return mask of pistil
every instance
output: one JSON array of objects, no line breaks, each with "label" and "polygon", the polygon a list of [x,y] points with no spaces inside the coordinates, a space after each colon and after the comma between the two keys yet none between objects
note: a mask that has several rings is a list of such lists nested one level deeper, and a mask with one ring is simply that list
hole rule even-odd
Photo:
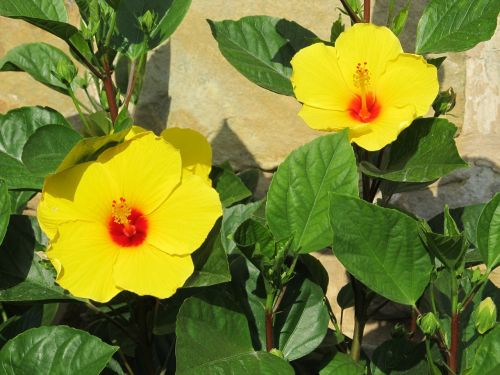
[{"label": "pistil", "polygon": [[369,72],[367,68],[367,62],[364,62],[363,65],[359,62],[356,67],[356,72],[353,77],[354,81],[354,85],[360,89],[361,103],[361,108],[358,116],[362,119],[368,119],[370,116],[370,112],[368,108],[367,101],[367,91],[366,89],[370,82],[370,77]]},{"label": "pistil", "polygon": [[125,198],[120,197],[119,202],[113,199],[112,206],[112,214],[114,222],[123,226],[122,230],[124,235],[131,237],[135,235],[137,231],[135,225],[131,224],[129,218],[132,211],[127,204]]}]

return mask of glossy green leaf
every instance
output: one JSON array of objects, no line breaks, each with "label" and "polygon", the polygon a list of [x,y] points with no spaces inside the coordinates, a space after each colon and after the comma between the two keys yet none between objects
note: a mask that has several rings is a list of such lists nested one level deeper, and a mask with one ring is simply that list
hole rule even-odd
[{"label": "glossy green leaf", "polygon": [[319,373],[319,375],[365,375],[365,367],[360,363],[355,362],[349,355],[339,352],[337,352],[331,360],[323,367]]},{"label": "glossy green leaf", "polygon": [[226,254],[222,245],[220,233],[221,224],[219,220],[212,229],[207,238],[199,249],[192,254],[193,261],[195,269],[193,273],[184,284],[183,288],[208,286],[227,282],[231,280],[230,276],[229,267]]},{"label": "glossy green leaf", "polygon": [[270,228],[277,240],[292,237],[292,250],[305,253],[320,250],[331,244],[332,236],[328,218],[329,205],[328,194],[332,192],[358,196],[358,173],[354,153],[346,131],[319,137],[311,142],[293,151],[279,167],[273,178],[269,189],[266,210],[266,217]]},{"label": "glossy green leaf", "polygon": [[133,59],[138,58],[143,50],[141,45],[147,45],[147,49],[152,49],[159,45],[170,37],[180,24],[184,18],[191,4],[191,0],[125,0],[120,2],[117,8],[117,28],[119,33],[117,42],[121,50]]},{"label": "glossy green leaf", "polygon": [[0,179],[0,245],[4,238],[8,225],[11,212],[11,205],[10,196],[7,187],[6,183]]},{"label": "glossy green leaf", "polygon": [[478,248],[485,263],[489,271],[500,265],[500,193],[497,193],[490,202],[487,203],[480,216],[477,227],[477,240]]},{"label": "glossy green leaf", "polygon": [[43,177],[55,171],[62,161],[70,151],[82,138],[80,134],[74,130],[70,128],[57,125],[48,125],[38,129],[30,136],[23,149],[22,160],[24,164],[33,175]]},{"label": "glossy green leaf", "polygon": [[479,346],[476,352],[471,371],[467,374],[474,375],[497,375],[500,371],[500,356],[497,354],[500,353],[500,325],[497,325],[494,329],[487,333]]},{"label": "glossy green leaf", "polygon": [[277,338],[276,342],[280,351],[283,353],[285,358],[290,361],[300,358],[310,353],[320,345],[327,332],[329,317],[327,309],[324,301],[324,295],[320,286],[307,279],[296,276],[289,283],[283,299],[280,305],[280,313],[276,315],[275,323],[274,327]]},{"label": "glossy green leaf", "polygon": [[243,222],[252,217],[253,214],[262,207],[264,201],[259,201],[246,204],[238,204],[224,209],[221,233],[221,241],[226,253],[231,254],[236,247],[236,244],[233,237],[236,230]]},{"label": "glossy green leaf", "polygon": [[38,129],[46,125],[58,125],[70,127],[70,125],[62,115],[54,110],[46,107],[24,107],[12,110],[5,114],[0,116],[0,178],[4,179],[10,189],[25,188],[40,189],[43,182],[43,179],[32,174],[25,166],[22,162],[22,154],[23,148],[30,136]]},{"label": "glossy green leaf", "polygon": [[210,175],[216,190],[219,194],[223,207],[228,207],[245,199],[251,196],[252,193],[243,182],[232,170],[227,167],[214,167]]},{"label": "glossy green leaf", "polygon": [[500,10],[500,3],[496,0],[430,0],[427,5],[419,22],[417,28],[416,51],[420,54],[433,52],[438,53],[463,51],[471,48],[480,42],[491,39],[496,29],[497,17]]},{"label": "glossy green leaf", "polygon": [[37,243],[30,219],[25,216],[19,216],[13,215],[10,220],[9,227],[3,242],[0,247],[0,301],[29,301],[48,300],[71,299],[72,297],[60,287],[55,284],[55,273],[48,261],[43,260],[40,255],[35,252],[41,247]]},{"label": "glossy green leaf", "polygon": [[109,345],[86,332],[65,326],[55,326],[53,327],[42,327],[31,329],[19,335],[7,343],[0,352],[0,373],[5,375],[36,374],[67,375],[65,374],[95,375],[99,374],[119,347]]},{"label": "glossy green leaf", "polygon": [[297,50],[312,42],[317,37],[311,32],[297,24],[286,20],[267,16],[248,16],[236,21],[226,20],[218,22],[209,20],[213,36],[217,41],[221,52],[228,62],[249,80],[262,87],[280,94],[294,96],[290,78],[292,70],[290,61]]},{"label": "glossy green leaf", "polygon": [[248,219],[238,228],[234,235],[234,239],[238,247],[248,258],[253,260],[258,265],[262,258],[269,260],[273,258],[276,249],[274,239],[269,229],[265,225],[254,219]]},{"label": "glossy green leaf", "polygon": [[2,0],[0,4],[0,16],[5,16],[10,18],[21,19],[38,27],[62,39],[68,43],[72,49],[77,51],[80,55],[85,57],[88,61],[92,61],[93,56],[91,51],[87,42],[77,28],[68,23],[68,17],[63,0],[27,0],[23,1],[13,0]]},{"label": "glossy green leaf", "polygon": [[51,45],[44,43],[30,43],[20,45],[9,51],[0,61],[0,71],[23,71],[29,74],[36,80],[61,93],[68,94],[68,83],[63,81],[57,74],[58,68],[65,67],[76,74],[76,67],[66,54],[59,49]]},{"label": "glossy green leaf", "polygon": [[400,211],[379,207],[356,198],[343,195],[331,194],[331,210],[330,217],[334,235],[332,248],[334,253],[349,272],[364,284],[374,291],[391,300],[403,304],[414,305],[425,289],[429,281],[432,267],[430,258],[419,237],[418,222]]},{"label": "glossy green leaf", "polygon": [[127,129],[123,131],[104,136],[87,138],[80,140],[71,150],[66,156],[59,166],[56,172],[60,172],[77,164],[89,161],[96,160],[99,155],[108,148],[112,147],[123,141],[129,130]]},{"label": "glossy green leaf", "polygon": [[[425,355],[425,347],[424,343],[417,343],[409,341],[403,338],[396,338],[385,342],[375,349],[372,359],[372,375],[384,375],[388,374],[395,375],[418,375],[429,374],[428,365]],[[439,358],[438,353],[435,357]]]},{"label": "glossy green leaf", "polygon": [[245,316],[229,298],[227,294],[219,293],[210,295],[204,299],[197,297],[189,297],[182,306],[177,317],[176,334],[177,338],[176,351],[176,371],[177,375],[198,374],[246,374],[281,375],[294,374],[293,368],[286,361],[266,352],[253,350],[250,334]]},{"label": "glossy green leaf", "polygon": [[307,271],[307,277],[322,288],[324,294],[326,294],[328,289],[329,281],[329,276],[327,271],[319,259],[309,254],[300,254],[299,259],[300,263],[304,266]]},{"label": "glossy green leaf", "polygon": [[362,162],[360,166],[363,172],[368,175],[398,182],[425,182],[435,180],[455,170],[467,167],[467,163],[459,156],[454,139],[456,128],[453,124],[444,119],[432,118],[425,118],[414,121],[411,126],[401,133],[396,141],[392,144],[387,165],[382,171],[370,163]]}]

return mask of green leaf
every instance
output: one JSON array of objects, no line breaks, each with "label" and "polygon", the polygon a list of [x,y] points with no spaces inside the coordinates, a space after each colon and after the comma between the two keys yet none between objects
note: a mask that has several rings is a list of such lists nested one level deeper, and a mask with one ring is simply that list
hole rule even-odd
[{"label": "green leaf", "polygon": [[221,226],[221,222],[220,219],[212,229],[207,238],[200,248],[192,254],[195,269],[193,273],[184,284],[183,288],[200,287],[213,285],[227,282],[231,280],[227,258],[227,257],[221,242],[220,230]]},{"label": "green leaf", "polygon": [[473,314],[476,328],[479,333],[483,334],[495,326],[497,321],[497,309],[495,303],[490,296],[481,301],[480,303],[474,311]]},{"label": "green leaf", "polygon": [[403,304],[414,305],[425,289],[429,281],[432,268],[431,261],[419,237],[418,222],[400,211],[379,207],[356,198],[337,194],[331,194],[331,212],[330,217],[333,230],[333,245],[334,253],[349,272],[372,290],[393,301]]},{"label": "green leaf", "polygon": [[72,299],[72,297],[61,288],[55,284],[55,272],[47,261],[45,261],[34,251],[41,246],[37,244],[31,222],[26,216],[22,216],[12,215],[10,221],[8,229],[3,242],[0,247],[0,301],[28,301],[49,300]]},{"label": "green leaf", "polygon": [[497,193],[490,202],[487,203],[480,216],[477,227],[477,245],[483,259],[489,271],[490,271],[500,265],[500,193]]},{"label": "green leaf", "polygon": [[198,297],[189,297],[182,306],[177,317],[176,334],[177,338],[176,351],[177,375],[198,374],[246,374],[281,375],[294,374],[293,368],[286,361],[266,352],[256,351],[252,348],[252,343],[245,316],[230,299],[228,295],[221,293],[209,295],[206,300]]},{"label": "green leaf", "polygon": [[4,16],[16,19],[21,19],[50,33],[66,41],[72,49],[77,51],[89,61],[92,61],[93,55],[87,42],[77,28],[68,23],[68,17],[63,0],[28,0],[24,1],[12,0],[3,0],[0,5],[0,16]]},{"label": "green leaf", "polygon": [[29,201],[36,193],[36,191],[24,190],[26,191],[20,190],[14,190],[9,192],[11,207],[11,214],[16,214],[20,215],[25,210],[26,206]]},{"label": "green leaf", "polygon": [[270,228],[277,240],[293,237],[292,242],[292,250],[305,253],[320,250],[331,244],[332,236],[328,218],[329,205],[328,196],[329,192],[336,192],[354,196],[358,196],[358,175],[354,153],[348,138],[347,131],[319,137],[311,142],[293,151],[279,167],[273,178],[269,189],[266,210],[266,217]]},{"label": "green leaf", "polygon": [[1,244],[7,231],[7,229],[11,212],[11,207],[10,196],[7,187],[6,183],[0,179],[0,244]]},{"label": "green leaf", "polygon": [[403,30],[406,24],[409,13],[411,2],[411,0],[408,0],[406,4],[398,13],[394,18],[389,20],[388,25],[389,28],[393,31],[395,35],[399,35]]},{"label": "green leaf", "polygon": [[488,40],[492,37],[496,29],[497,17],[500,10],[500,3],[496,0],[430,0],[425,9],[417,27],[416,52],[420,54],[433,52],[434,53],[454,52],[463,51],[471,48],[480,42]]},{"label": "green leaf", "polygon": [[240,225],[234,235],[234,239],[239,249],[250,259],[257,265],[259,265],[263,258],[269,260],[273,258],[275,254],[276,246],[274,239],[269,229],[265,225],[254,219],[249,219]]},{"label": "green leaf", "polygon": [[213,36],[217,41],[221,52],[228,62],[249,80],[266,89],[280,94],[294,96],[290,78],[292,70],[290,62],[296,51],[306,45],[308,38],[312,42],[316,36],[296,23],[282,19],[266,16],[248,16],[236,21],[226,20],[219,22],[208,20]]},{"label": "green leaf", "polygon": [[341,309],[346,309],[352,307],[354,307],[354,292],[353,287],[351,283],[348,283],[342,287],[337,295],[337,303]]},{"label": "green leaf", "polygon": [[61,375],[65,374],[96,375],[101,372],[118,348],[107,344],[86,332],[65,326],[56,326],[52,327],[42,327],[31,329],[19,335],[7,343],[0,352],[1,373],[6,375],[27,374],[42,374]]},{"label": "green leaf", "polygon": [[372,361],[372,375],[383,375],[387,374],[396,375],[412,375],[429,374],[428,367],[428,363],[425,356],[425,347],[424,343],[415,343],[402,338],[396,338],[383,343],[374,350]]},{"label": "green leaf", "polygon": [[43,177],[54,172],[62,161],[78,141],[82,139],[81,135],[77,132],[70,128],[57,125],[48,125],[38,129],[30,136],[23,149],[22,160],[24,164],[33,175]]},{"label": "green leaf", "polygon": [[476,352],[470,375],[497,375],[500,371],[500,356],[497,355],[500,353],[500,325],[498,325],[491,331],[487,333],[478,348]]},{"label": "green leaf", "polygon": [[396,141],[392,144],[389,156],[388,165],[382,170],[367,162],[363,162],[359,165],[364,173],[371,176],[398,182],[425,182],[435,180],[455,170],[468,167],[467,163],[459,156],[454,139],[456,128],[453,124],[444,119],[429,118],[415,120],[411,126],[401,133]]},{"label": "green leaf", "polygon": [[70,125],[61,114],[47,107],[23,107],[10,111],[4,115],[0,115],[0,178],[4,179],[10,189],[27,188],[40,189],[44,179],[33,175],[22,163],[22,153],[24,146],[31,135],[38,129],[46,125],[59,125],[70,127]]},{"label": "green leaf", "polygon": [[286,359],[290,361],[300,358],[312,352],[321,343],[327,332],[329,320],[328,312],[324,300],[324,295],[320,286],[305,278],[296,275],[289,284],[286,291],[283,299],[280,305],[280,313],[276,315],[274,328],[275,332],[278,337],[275,343]]},{"label": "green leaf", "polygon": [[126,130],[108,135],[104,136],[87,138],[80,140],[71,150],[66,156],[59,166],[56,172],[60,172],[77,164],[89,161],[96,160],[101,153],[107,149],[114,146],[123,141],[126,135],[129,131],[127,128]]},{"label": "green leaf", "polygon": [[429,252],[437,258],[450,270],[455,270],[459,268],[463,265],[464,255],[468,248],[468,244],[464,236],[460,235],[456,236],[447,236],[422,230],[421,234],[421,238]]},{"label": "green leaf", "polygon": [[141,46],[146,45],[148,49],[152,49],[159,45],[170,37],[180,24],[184,18],[191,4],[191,0],[135,0],[131,1],[121,1],[117,9],[117,23],[118,35],[116,43],[119,45],[121,51],[125,53],[132,59],[138,58],[144,51]]},{"label": "green leaf", "polygon": [[300,263],[304,266],[307,271],[307,277],[322,288],[324,294],[326,294],[328,289],[329,281],[329,277],[328,273],[322,263],[315,257],[309,254],[300,254],[299,259]]},{"label": "green leaf", "polygon": [[57,74],[59,68],[64,67],[76,73],[76,67],[67,55],[59,49],[48,44],[39,42],[41,43],[33,43],[23,44],[12,49],[0,60],[0,71],[23,71],[31,75],[34,79],[51,88],[64,94],[68,95],[69,84],[63,80]]},{"label": "green leaf", "polygon": [[345,25],[343,24],[341,15],[339,13],[339,15],[338,19],[334,22],[333,23],[331,27],[330,40],[331,43],[335,43],[336,40],[345,29]]},{"label": "green leaf", "polygon": [[230,169],[226,167],[214,167],[210,176],[216,189],[219,194],[223,207],[228,207],[243,200],[244,199],[250,197],[252,193],[238,176]]},{"label": "green leaf", "polygon": [[323,367],[319,373],[319,375],[365,375],[365,370],[364,366],[360,363],[354,361],[351,357],[346,354],[339,352],[337,352],[331,360]]},{"label": "green leaf", "polygon": [[221,241],[224,249],[229,255],[236,247],[233,237],[234,233],[241,224],[252,216],[258,209],[262,207],[263,201],[259,201],[246,204],[239,204],[228,208],[224,208],[223,218],[221,232]]}]

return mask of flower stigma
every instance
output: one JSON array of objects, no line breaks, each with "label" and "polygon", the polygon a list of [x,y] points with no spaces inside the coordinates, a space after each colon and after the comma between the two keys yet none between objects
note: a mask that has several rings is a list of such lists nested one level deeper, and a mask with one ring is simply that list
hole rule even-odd
[{"label": "flower stigma", "polygon": [[130,207],[124,197],[120,197],[118,201],[113,199],[112,203],[111,216],[109,223],[109,232],[113,241],[121,247],[136,247],[143,243],[146,237],[148,225],[147,218],[139,211]]}]

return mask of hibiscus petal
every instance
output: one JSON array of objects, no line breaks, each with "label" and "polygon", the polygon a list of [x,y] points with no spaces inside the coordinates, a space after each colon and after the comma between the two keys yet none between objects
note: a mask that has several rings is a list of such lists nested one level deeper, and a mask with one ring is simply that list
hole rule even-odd
[{"label": "hibiscus petal", "polygon": [[296,98],[303,103],[314,107],[335,110],[341,110],[345,109],[352,98],[353,94],[349,89],[339,68],[338,63],[337,53],[334,47],[324,45],[323,43],[317,43],[300,50],[293,58],[291,62],[293,69],[293,73],[291,79],[293,85]]},{"label": "hibiscus petal", "polygon": [[202,178],[211,186],[211,181],[209,178],[209,174],[211,170],[212,160],[212,152],[210,144],[204,136],[198,132],[192,129],[168,128],[163,131],[161,135],[166,141],[175,147],[180,150],[182,162],[183,176],[190,175],[196,175]]},{"label": "hibiscus petal", "polygon": [[152,133],[148,133],[107,150],[99,156],[98,161],[101,162],[118,183],[121,194],[113,199],[123,196],[131,208],[137,209],[145,215],[157,208],[170,194],[180,182],[181,176],[181,159],[180,152],[174,147]]},{"label": "hibiscus petal", "polygon": [[407,106],[402,108],[390,107],[385,107],[377,118],[369,124],[369,132],[359,135],[354,133],[350,133],[351,142],[352,141],[368,151],[374,151],[379,150],[388,144],[392,143],[403,129],[409,126],[413,120],[414,112],[413,106]]},{"label": "hibiscus petal", "polygon": [[439,90],[439,86],[436,67],[427,63],[423,57],[411,54],[401,54],[398,58],[388,63],[385,73],[381,76],[377,85],[377,98],[381,103],[382,106],[388,106],[401,107],[409,105],[414,105],[416,112],[416,116],[421,116],[426,114],[430,106],[437,95]]},{"label": "hibiscus petal", "polygon": [[169,297],[174,294],[177,289],[182,286],[189,276],[193,273],[194,267],[192,260],[190,256],[174,256],[161,251],[150,245],[145,244],[136,248],[132,248],[123,250],[119,253],[113,272],[113,276],[116,283],[119,287],[133,292],[139,295],[150,295],[161,299]]},{"label": "hibiscus petal", "polygon": [[340,111],[316,108],[304,104],[299,114],[299,115],[311,128],[324,131],[336,131],[348,128],[352,129],[351,131],[355,129],[357,133],[364,133],[368,130],[365,130],[368,124],[361,123],[357,120],[353,119],[351,115],[345,110]]},{"label": "hibiscus petal", "polygon": [[67,222],[60,225],[58,235],[52,243],[47,255],[58,271],[57,282],[64,288],[70,291],[74,296],[91,299],[100,302],[107,302],[122,290],[116,286],[112,276],[112,272],[119,250],[111,241],[106,227],[102,224],[83,222]]},{"label": "hibiscus petal", "polygon": [[336,41],[335,45],[338,55],[338,63],[344,77],[348,85],[353,91],[358,92],[359,90],[354,84],[353,76],[356,71],[356,67],[358,63],[363,64],[367,62],[366,66],[369,71],[370,77],[370,84],[373,89],[377,90],[377,83],[379,78],[385,70],[388,62],[398,57],[403,51],[400,43],[397,37],[387,27],[377,26],[367,23],[357,23],[341,34]]},{"label": "hibiscus petal", "polygon": [[61,172],[47,177],[43,188],[41,201],[38,207],[37,214],[40,226],[51,240],[55,237],[59,225],[66,222],[78,220],[100,222],[104,222],[109,218],[112,199],[119,193],[118,187],[108,171],[97,163],[89,162],[74,166]]},{"label": "hibiscus petal", "polygon": [[146,241],[165,252],[172,255],[187,255],[195,251],[203,242],[217,219],[222,213],[220,199],[216,191],[205,183],[200,177],[192,175],[185,178],[179,186],[163,204],[155,211],[148,215],[148,233]]}]

